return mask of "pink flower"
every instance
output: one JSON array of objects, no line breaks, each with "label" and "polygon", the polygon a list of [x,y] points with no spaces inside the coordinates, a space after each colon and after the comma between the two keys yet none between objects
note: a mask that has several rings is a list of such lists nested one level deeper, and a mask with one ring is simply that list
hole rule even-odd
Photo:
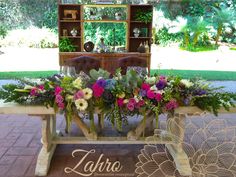
[{"label": "pink flower", "polygon": [[138,105],[141,107],[145,105],[145,101],[143,100],[139,100]]},{"label": "pink flower", "polygon": [[141,88],[146,91],[150,90],[150,85],[146,83],[142,83]]},{"label": "pink flower", "polygon": [[129,103],[135,105],[136,104],[136,100],[134,98],[130,98],[129,101]]},{"label": "pink flower", "polygon": [[124,105],[124,99],[120,98],[118,98],[117,101],[118,106],[121,107]]},{"label": "pink flower", "polygon": [[128,110],[133,111],[135,107],[134,104],[130,103],[128,103],[127,106]]},{"label": "pink flower", "polygon": [[94,83],[92,87],[93,93],[96,98],[101,97],[102,93],[103,95],[104,90],[105,89],[99,86],[99,85],[95,83],[95,85]]},{"label": "pink flower", "polygon": [[65,107],[64,103],[58,103],[58,107],[61,109],[64,109]]},{"label": "pink flower", "polygon": [[145,104],[144,100],[138,100],[140,101],[135,104],[135,108],[139,109],[141,107]]},{"label": "pink flower", "polygon": [[162,99],[162,95],[159,93],[158,92],[155,96],[155,98],[159,103]]},{"label": "pink flower", "polygon": [[37,96],[38,94],[38,89],[35,87],[31,89],[30,94],[32,96]]},{"label": "pink flower", "polygon": [[57,97],[54,99],[56,99],[56,103],[59,103],[57,104],[62,103],[63,103],[64,100],[63,97],[59,94],[55,96]]},{"label": "pink flower", "polygon": [[77,92],[74,96],[75,99],[80,99],[84,98],[84,92],[81,90]]},{"label": "pink flower", "polygon": [[178,106],[178,102],[177,104],[176,100],[170,100],[165,106],[167,110],[173,110],[177,108]]},{"label": "pink flower", "polygon": [[43,86],[45,85],[39,85],[38,88],[39,90],[43,91],[45,87]]},{"label": "pink flower", "polygon": [[56,95],[60,94],[63,90],[64,89],[58,86],[56,86],[55,89],[55,95]]},{"label": "pink flower", "polygon": [[154,91],[150,90],[148,90],[147,93],[147,97],[150,99],[154,99],[155,98],[155,94]]}]

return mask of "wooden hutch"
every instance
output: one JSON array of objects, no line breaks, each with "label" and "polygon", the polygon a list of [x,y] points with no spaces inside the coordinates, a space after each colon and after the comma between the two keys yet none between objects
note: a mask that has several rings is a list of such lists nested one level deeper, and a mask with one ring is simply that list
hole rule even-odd
[{"label": "wooden hutch", "polygon": [[[90,5],[72,4],[64,4],[59,1],[58,5],[59,19],[58,17],[59,33],[59,40],[63,37],[68,38],[76,48],[76,52],[59,52],[59,62],[60,66],[63,66],[65,61],[80,56],[90,56],[95,58],[101,61],[101,67],[107,70],[112,73],[117,68],[117,64],[116,60],[123,57],[129,56],[133,56],[141,58],[147,61],[149,73],[150,71],[150,66],[152,34],[152,22],[145,22],[136,20],[136,15],[137,11],[151,12],[152,15],[153,9],[153,5],[135,5],[113,4],[94,4]],[[84,43],[88,41],[84,41],[84,22],[109,23],[125,23],[126,29],[126,41],[125,52],[110,52],[105,53],[91,52],[85,52],[84,47]],[[115,19],[101,19],[97,20],[89,19],[84,18],[84,9],[88,7],[97,8],[101,7],[122,8],[122,7],[126,9],[126,19],[119,20]],[[139,53],[137,50],[140,44],[147,42],[149,47],[149,51],[145,53]],[[133,28],[141,28],[146,29],[146,35],[134,36]],[[72,36],[70,32],[72,29],[76,29],[78,33],[76,36]],[[70,14],[69,19],[67,14]]]}]

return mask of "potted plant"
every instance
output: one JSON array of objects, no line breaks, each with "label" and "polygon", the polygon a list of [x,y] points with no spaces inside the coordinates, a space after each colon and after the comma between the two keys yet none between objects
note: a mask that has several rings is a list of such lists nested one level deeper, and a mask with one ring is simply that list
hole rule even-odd
[{"label": "potted plant", "polygon": [[135,17],[135,20],[147,23],[152,22],[152,12],[150,11],[146,12],[148,11],[137,10]]},{"label": "potted plant", "polygon": [[72,43],[69,38],[65,37],[64,37],[60,39],[59,42],[59,51],[62,52],[72,52],[76,51],[76,48]]}]

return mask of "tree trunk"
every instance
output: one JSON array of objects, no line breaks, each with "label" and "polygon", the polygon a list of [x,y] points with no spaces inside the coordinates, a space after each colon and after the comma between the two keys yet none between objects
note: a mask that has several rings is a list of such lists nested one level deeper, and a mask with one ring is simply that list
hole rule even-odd
[{"label": "tree trunk", "polygon": [[221,35],[222,34],[223,24],[221,24],[223,23],[219,24],[217,31],[217,35],[215,40],[215,44],[218,45],[218,42]]}]

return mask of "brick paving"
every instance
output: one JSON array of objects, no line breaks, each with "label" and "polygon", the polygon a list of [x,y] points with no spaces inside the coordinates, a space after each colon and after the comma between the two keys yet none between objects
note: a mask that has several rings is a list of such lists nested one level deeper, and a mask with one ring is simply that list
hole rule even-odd
[{"label": "brick paving", "polygon": [[[39,117],[31,117],[24,115],[0,115],[0,177],[30,177],[34,176],[34,173],[38,154],[41,147],[40,139],[41,137],[41,121]],[[80,155],[73,158],[71,155],[73,150],[80,149],[88,150],[95,149],[97,153],[90,156],[86,159],[86,162],[90,160],[95,161],[98,159],[100,154],[103,153],[105,158],[109,158],[113,162],[119,160],[123,165],[124,163],[123,172],[137,176],[134,174],[135,168],[135,164],[139,161],[138,156],[143,148],[143,145],[58,145],[52,160],[50,170],[48,176],[51,177],[64,177],[82,176],[74,173],[66,174],[64,171],[65,167],[74,167],[82,156]],[[236,125],[235,114],[220,117],[227,120],[230,125]],[[64,122],[62,116],[58,116],[57,123],[57,128],[64,129]],[[80,132],[74,125],[71,132],[78,134]],[[199,127],[204,126],[204,123],[198,122]],[[190,136],[192,130],[189,130],[186,137]]]}]

